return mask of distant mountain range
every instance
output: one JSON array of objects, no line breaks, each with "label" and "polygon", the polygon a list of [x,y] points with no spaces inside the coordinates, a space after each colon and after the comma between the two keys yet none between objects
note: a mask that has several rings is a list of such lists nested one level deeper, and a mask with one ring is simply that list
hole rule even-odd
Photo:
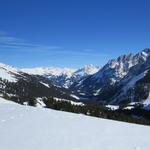
[{"label": "distant mountain range", "polygon": [[93,74],[97,72],[100,68],[93,65],[87,65],[82,68],[78,69],[64,68],[48,67],[31,68],[25,68],[20,70],[22,71],[29,74],[33,75],[37,75],[45,77],[50,80],[53,84],[60,87],[69,88],[73,83],[77,82],[81,79],[88,76]]},{"label": "distant mountain range", "polygon": [[30,96],[31,97],[36,97],[53,96],[61,98],[71,99],[81,101],[83,102],[92,101],[105,104],[120,104],[141,103],[146,105],[150,104],[149,94],[150,90],[150,49],[147,48],[136,54],[131,54],[119,56],[118,58],[110,60],[107,64],[100,68],[96,66],[90,65],[85,66],[79,69],[61,68],[50,67],[28,68],[20,69],[3,64],[0,64],[0,89],[1,93],[7,95],[20,96],[25,98]]},{"label": "distant mountain range", "polygon": [[1,63],[0,64],[0,92],[1,96],[6,98],[11,99],[22,104],[27,103],[34,98],[50,97],[54,97],[58,99],[62,99],[71,100],[75,101],[80,99],[75,95],[73,95],[69,88],[71,85],[77,82],[83,78],[92,74],[98,71],[99,68],[92,65],[89,65],[79,69],[59,68],[50,67],[44,68],[45,67],[37,68],[31,68],[21,69],[17,68]]}]

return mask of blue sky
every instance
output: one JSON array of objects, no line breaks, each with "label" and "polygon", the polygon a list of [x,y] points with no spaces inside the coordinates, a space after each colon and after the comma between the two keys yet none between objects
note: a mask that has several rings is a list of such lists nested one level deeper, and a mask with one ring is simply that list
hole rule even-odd
[{"label": "blue sky", "polygon": [[145,0],[126,0],[122,1],[118,0],[12,0],[1,0],[0,5],[0,62],[10,64],[19,67],[51,66],[66,67],[73,67],[75,68],[80,67],[86,64],[102,65],[110,59],[125,53],[135,53],[145,48],[150,47],[150,14],[149,10],[150,2]]}]

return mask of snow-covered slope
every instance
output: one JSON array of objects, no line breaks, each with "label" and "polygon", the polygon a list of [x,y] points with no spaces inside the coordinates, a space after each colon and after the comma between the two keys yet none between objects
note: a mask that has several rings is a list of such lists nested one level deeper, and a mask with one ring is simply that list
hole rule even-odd
[{"label": "snow-covered slope", "polygon": [[100,67],[92,65],[91,63],[90,65],[86,65],[82,68],[79,69],[74,72],[73,76],[81,76],[84,77],[82,76],[92,75],[96,73],[97,72],[99,72],[97,71],[101,68]]},{"label": "snow-covered slope", "polygon": [[7,80],[10,82],[16,82],[17,80],[15,76],[17,73],[18,75],[19,70],[8,65],[6,65],[2,63],[0,63],[0,78]]},{"label": "snow-covered slope", "polygon": [[72,99],[76,99],[69,95],[72,94],[67,90],[55,86],[45,77],[37,76],[22,72],[21,69],[16,68],[5,64],[0,63],[0,94],[20,103],[22,103],[26,102],[24,97],[28,97],[28,100],[30,100],[34,97],[35,99],[39,97],[52,96],[54,96],[58,98],[63,98],[61,99],[68,97],[69,100],[69,97],[72,101]]},{"label": "snow-covered slope", "polygon": [[147,126],[131,124],[108,120],[90,117],[79,114],[75,114],[64,112],[47,109],[35,108],[20,105],[0,99],[0,150],[63,150],[118,150],[149,150],[150,146],[149,137],[150,139],[150,127]]}]

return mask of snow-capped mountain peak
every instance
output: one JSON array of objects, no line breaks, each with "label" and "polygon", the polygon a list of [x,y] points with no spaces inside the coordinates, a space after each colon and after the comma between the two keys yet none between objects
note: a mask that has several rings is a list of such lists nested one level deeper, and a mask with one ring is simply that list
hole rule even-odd
[{"label": "snow-capped mountain peak", "polygon": [[74,73],[76,69],[66,68],[51,67],[39,67],[35,68],[25,68],[21,69],[22,71],[30,74],[37,75],[51,75],[56,76],[67,75],[68,77],[72,75],[72,73]]},{"label": "snow-capped mountain peak", "polygon": [[[138,83],[138,84],[142,90],[147,92],[145,94],[143,93],[145,97],[141,97],[145,99],[149,89],[149,74],[148,73],[150,69],[150,49],[144,49],[144,50],[136,54],[122,55],[115,59],[110,60],[107,64],[102,67],[98,72],[89,77],[85,78],[80,82],[75,84],[73,88],[75,92],[76,91],[79,92],[85,95],[85,97],[91,97],[95,98],[96,95],[99,101],[105,102],[108,103],[114,99],[116,103],[118,100],[122,101],[123,99],[131,101],[131,97],[133,97],[132,100],[133,101],[137,100],[136,96],[140,97],[140,95],[134,91],[134,87],[136,83],[140,80],[144,78],[144,76],[148,76],[147,77],[143,82],[145,82],[142,84]],[[133,93],[132,93],[135,97],[132,96],[127,97],[126,95],[130,95],[128,94],[131,93],[131,89]],[[139,87],[136,89],[135,87],[135,91],[139,89]]]},{"label": "snow-capped mountain peak", "polygon": [[100,69],[95,76],[95,78],[98,78],[105,75],[106,76],[111,77],[109,76],[114,77],[115,77],[120,80],[121,79],[129,72],[130,68],[138,64],[139,63],[144,63],[150,55],[150,49],[144,49],[144,50],[140,52],[135,55],[134,54],[124,55],[119,56],[117,59],[113,59],[108,62],[102,69]]},{"label": "snow-capped mountain peak", "polygon": [[91,64],[90,65],[86,65],[82,68],[78,69],[75,73],[74,71],[74,75],[84,76],[89,75],[91,75],[97,72],[100,68],[100,67],[95,66]]},{"label": "snow-capped mountain peak", "polygon": [[66,68],[50,67],[46,67],[30,68],[25,68],[20,70],[22,71],[29,74],[36,75],[44,76],[45,77],[52,81],[53,84],[60,87],[64,87],[66,88],[70,87],[73,83],[78,81],[79,80],[83,77],[94,74],[95,73],[99,70],[99,67],[95,67],[94,65],[87,65],[82,68],[78,69]]}]

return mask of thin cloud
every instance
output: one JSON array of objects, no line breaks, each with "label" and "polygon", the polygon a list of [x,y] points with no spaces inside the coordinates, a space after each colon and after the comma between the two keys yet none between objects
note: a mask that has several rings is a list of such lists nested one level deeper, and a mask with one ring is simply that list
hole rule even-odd
[{"label": "thin cloud", "polygon": [[63,49],[62,51],[62,49],[60,50],[56,51],[58,50],[55,51],[55,55],[61,55],[70,56],[74,56],[78,57],[79,56],[84,56],[82,57],[86,56],[84,57],[89,56],[90,56],[101,57],[99,58],[109,56],[108,54],[101,53],[95,50],[92,50],[92,49],[89,51],[88,51],[85,49],[74,50],[70,49],[70,50]]},{"label": "thin cloud", "polygon": [[4,32],[0,31],[0,45],[1,51],[4,50],[10,51],[13,52],[13,51],[18,52],[18,55],[21,56],[27,52],[32,54],[34,52],[39,52],[35,54],[35,55],[39,55],[40,52],[40,54],[41,56],[46,55],[50,57],[56,57],[57,59],[57,56],[62,57],[60,56],[67,57],[72,57],[77,58],[84,57],[82,58],[90,57],[101,58],[105,56],[105,57],[107,56],[108,58],[108,54],[101,53],[94,49],[87,49],[89,48],[81,49],[76,49],[78,50],[70,49],[66,49],[61,47],[55,46],[42,45],[38,44],[34,44],[30,42],[26,42],[25,40],[10,36]]},{"label": "thin cloud", "polygon": [[1,30],[0,33],[0,47],[3,48],[13,49],[17,49],[24,50],[22,49],[31,50],[35,50],[33,51],[42,50],[47,50],[58,49],[61,47],[55,46],[49,46],[45,45],[35,44],[28,42],[25,41],[25,40],[10,36],[9,36],[2,34]]}]

